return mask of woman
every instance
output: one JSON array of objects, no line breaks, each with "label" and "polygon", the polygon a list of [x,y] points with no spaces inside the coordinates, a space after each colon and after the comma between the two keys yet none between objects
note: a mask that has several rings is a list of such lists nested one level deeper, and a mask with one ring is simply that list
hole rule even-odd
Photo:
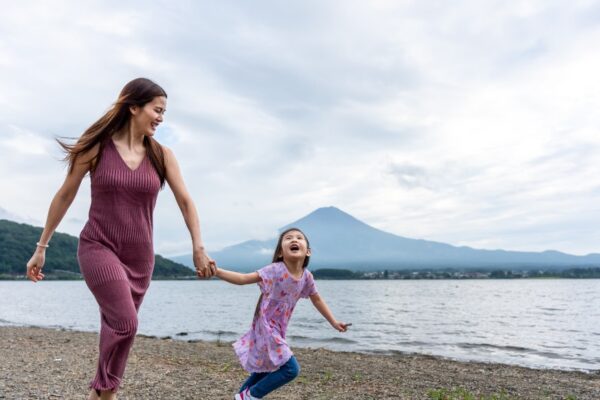
[{"label": "woman", "polygon": [[97,373],[90,385],[89,399],[114,399],[123,375],[128,355],[137,330],[137,312],[150,282],[154,265],[154,255],[152,239],[153,212],[158,191],[167,181],[174,194],[192,238],[194,263],[199,278],[208,278],[215,273],[214,261],[207,256],[202,243],[197,213],[193,202],[185,187],[177,162],[171,150],[159,144],[153,136],[165,113],[167,96],[162,88],[148,79],[138,78],[125,85],[113,107],[95,123],[72,146],[58,141],[67,153],[65,159],[69,164],[68,175],[51,203],[45,226],[33,256],[27,264],[27,277],[35,282],[44,278],[42,269],[50,239],[72,202],[85,175],[89,172],[91,177],[92,200],[88,220],[80,235],[78,258],[82,275],[100,306],[101,318],[99,357]]}]

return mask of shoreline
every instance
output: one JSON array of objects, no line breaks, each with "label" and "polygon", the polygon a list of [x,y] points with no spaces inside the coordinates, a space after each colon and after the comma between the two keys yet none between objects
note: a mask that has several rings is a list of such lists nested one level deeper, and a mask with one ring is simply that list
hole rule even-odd
[{"label": "shoreline", "polygon": [[[361,350],[359,349],[347,350],[334,349],[320,346],[308,346],[295,344],[291,344],[292,349],[319,350],[330,351],[336,353],[353,354],[371,356],[393,357],[416,356],[431,357],[437,359],[451,362],[499,365],[510,367],[519,367],[534,370],[564,372],[577,372],[587,374],[596,374],[600,375],[600,365],[597,369],[575,368],[565,368],[545,367],[536,365],[516,364],[484,360],[462,359],[458,357],[454,357],[437,354],[424,353],[396,350]],[[188,332],[183,331],[175,334],[162,336],[137,332],[136,338],[141,338],[159,340],[171,340],[175,342],[193,343],[200,342],[216,345],[220,347],[224,346],[231,345],[234,341],[222,340],[218,336],[216,340],[206,339],[191,339],[187,338]],[[85,330],[60,326],[50,326],[24,325],[12,323],[8,321],[0,320],[0,329],[5,328],[25,328],[62,331],[62,332],[87,333],[96,334],[97,330]],[[600,400],[600,394],[597,399]]]},{"label": "shoreline", "polygon": [[[458,361],[434,356],[413,354],[394,354],[390,355],[332,351],[323,349],[292,348],[302,368],[299,378],[271,395],[270,399],[427,399],[431,390],[461,388],[475,396],[505,395],[501,399],[600,399],[600,371],[588,372],[528,368],[503,364]],[[138,335],[134,344],[118,399],[230,399],[247,375],[239,366],[229,343],[161,338]],[[25,398],[84,398],[88,384],[95,372],[98,338],[97,333],[48,328],[4,326],[0,328],[3,361],[0,366],[0,399]]]},{"label": "shoreline", "polygon": [[[584,276],[580,277],[552,275],[552,276],[500,277],[422,277],[400,278],[344,278],[322,277],[314,277],[318,281],[468,281],[472,280],[483,281],[493,280],[500,281],[523,280],[593,280],[599,280],[600,276]],[[186,275],[184,276],[160,276],[152,277],[152,281],[199,281],[195,275]],[[80,274],[71,272],[74,276],[69,277],[53,275],[46,275],[44,281],[85,281]],[[0,275],[0,281],[28,281],[27,277],[23,275]],[[210,278],[209,280],[218,280],[218,278]]]}]

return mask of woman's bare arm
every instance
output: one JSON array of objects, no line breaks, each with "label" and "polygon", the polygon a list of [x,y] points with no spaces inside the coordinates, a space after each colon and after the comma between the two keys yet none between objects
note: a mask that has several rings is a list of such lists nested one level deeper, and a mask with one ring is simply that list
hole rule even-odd
[{"label": "woman's bare arm", "polygon": [[98,153],[99,148],[99,144],[85,153],[80,155],[75,159],[73,168],[67,175],[62,185],[57,192],[51,202],[44,227],[38,243],[42,246],[37,246],[33,255],[27,264],[27,275],[30,280],[36,282],[44,277],[41,270],[45,262],[45,245],[48,245],[49,241],[75,198],[83,179],[91,167],[92,163]]}]

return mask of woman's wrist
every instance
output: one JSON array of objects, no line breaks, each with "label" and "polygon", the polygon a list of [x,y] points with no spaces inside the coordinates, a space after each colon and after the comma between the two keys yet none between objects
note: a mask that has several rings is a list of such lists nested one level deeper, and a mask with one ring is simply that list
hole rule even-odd
[{"label": "woman's wrist", "polygon": [[201,244],[199,245],[194,245],[193,248],[193,252],[195,253],[199,252],[200,253],[205,253],[205,247]]}]

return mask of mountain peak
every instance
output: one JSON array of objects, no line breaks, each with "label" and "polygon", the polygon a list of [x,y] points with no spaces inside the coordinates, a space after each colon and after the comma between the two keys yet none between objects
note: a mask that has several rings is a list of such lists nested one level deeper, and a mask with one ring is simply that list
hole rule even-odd
[{"label": "mountain peak", "polygon": [[354,217],[338,208],[334,206],[330,206],[326,207],[321,207],[315,210],[303,218],[316,217],[325,217],[329,218],[336,217],[344,217],[348,218],[355,219]]},{"label": "mountain peak", "polygon": [[366,228],[373,229],[366,224],[349,214],[334,206],[320,207],[298,220],[279,229],[280,232],[291,227],[297,227],[301,229],[305,229],[309,227],[320,227],[333,226],[344,229],[359,228]]},{"label": "mountain peak", "polygon": [[[363,270],[441,268],[502,268],[523,268],[532,269],[600,265],[600,255],[596,256],[579,257],[556,252],[541,253],[479,250],[468,247],[457,247],[447,244],[419,239],[406,238],[371,227],[336,207],[330,206],[316,209],[300,219],[281,228],[280,232],[291,227],[296,227],[302,230],[309,239],[312,251],[311,264],[313,268],[347,268]],[[221,264],[248,270],[270,262],[270,255],[278,239],[274,238],[264,241],[248,241],[211,254]],[[188,258],[191,266],[191,254]]]}]

